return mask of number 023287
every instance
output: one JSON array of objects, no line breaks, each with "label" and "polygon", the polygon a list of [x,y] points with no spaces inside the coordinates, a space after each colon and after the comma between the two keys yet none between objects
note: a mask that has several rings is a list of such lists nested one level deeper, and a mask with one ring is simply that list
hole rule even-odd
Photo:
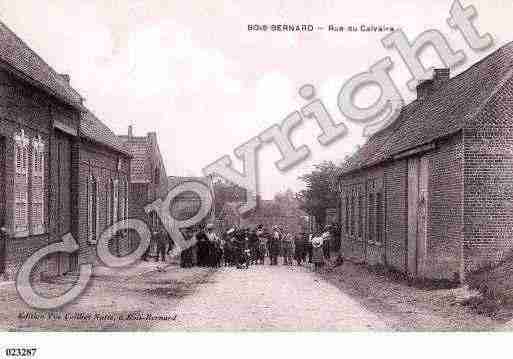
[{"label": "number 023287", "polygon": [[35,357],[37,350],[37,348],[6,348],[5,350],[5,354],[6,358],[19,357]]}]

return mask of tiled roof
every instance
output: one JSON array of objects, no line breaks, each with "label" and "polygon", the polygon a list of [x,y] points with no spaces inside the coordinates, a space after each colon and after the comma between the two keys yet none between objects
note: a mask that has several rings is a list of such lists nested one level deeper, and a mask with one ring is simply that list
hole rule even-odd
[{"label": "tiled roof", "polygon": [[31,49],[13,32],[7,27],[4,23],[0,22],[0,61],[12,69],[15,74],[22,75],[40,86],[47,92],[67,103],[81,109],[82,100],[81,96],[66,81]]},{"label": "tiled roof", "polygon": [[80,131],[82,136],[95,142],[100,143],[108,147],[124,154],[130,155],[130,153],[124,145],[112,131],[92,113],[88,111],[82,111],[81,116]]},{"label": "tiled roof", "polygon": [[454,133],[461,129],[478,114],[491,98],[513,74],[513,42],[502,47],[460,74],[440,85],[438,89],[424,98],[418,99],[403,107],[400,115],[393,124],[370,137],[364,145],[342,165],[339,175],[346,174],[364,167],[368,167],[384,161],[406,150],[429,143],[437,139]]}]

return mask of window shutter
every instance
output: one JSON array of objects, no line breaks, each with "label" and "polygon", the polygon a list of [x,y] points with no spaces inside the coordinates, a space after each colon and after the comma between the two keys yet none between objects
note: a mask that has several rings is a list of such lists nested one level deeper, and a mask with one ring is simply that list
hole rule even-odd
[{"label": "window shutter", "polygon": [[100,233],[100,223],[99,208],[100,204],[99,197],[99,190],[98,181],[95,177],[94,182],[94,201],[93,205],[94,217],[94,229],[93,233],[94,237],[94,242],[96,245],[98,237],[98,235],[99,231]]},{"label": "window shutter", "polygon": [[111,198],[112,198],[113,185],[112,180],[109,180],[107,184],[106,193],[106,200],[105,204],[106,208],[106,226],[108,226],[112,224],[112,202]]},{"label": "window shutter", "polygon": [[128,207],[129,203],[129,185],[127,180],[124,181],[125,185],[125,189],[124,187],[125,192],[125,196],[124,199],[125,201],[124,205],[125,209],[125,214],[124,219],[128,219],[129,213]]},{"label": "window shutter", "polygon": [[87,215],[88,223],[88,239],[89,243],[91,243],[93,238],[91,237],[93,237],[92,214],[92,180],[91,176],[90,176],[87,183],[87,189],[88,209],[88,217]]},{"label": "window shutter", "polygon": [[118,187],[119,194],[118,198],[119,214],[118,216],[120,221],[124,219],[124,182],[122,179],[119,184],[119,189]]},{"label": "window shutter", "polygon": [[39,135],[38,138],[33,141],[32,156],[31,191],[31,195],[32,215],[31,219],[32,233],[37,234],[43,233],[45,231],[44,210],[44,163],[45,161],[44,144]]},{"label": "window shutter", "polygon": [[88,239],[90,244],[95,244],[97,239],[97,235],[99,223],[98,208],[99,203],[98,198],[98,188],[97,181],[95,177],[91,176],[89,179],[88,190],[88,224],[89,234]]},{"label": "window shutter", "polygon": [[117,179],[113,181],[113,206],[113,210],[112,215],[113,219],[112,223],[116,223],[118,220],[118,198],[119,192],[118,194],[119,188],[119,183]]},{"label": "window shutter", "polygon": [[18,135],[14,136],[15,169],[14,188],[15,209],[14,212],[15,217],[14,222],[14,233],[20,235],[28,235],[28,154],[28,149],[29,139],[25,136],[23,128]]}]

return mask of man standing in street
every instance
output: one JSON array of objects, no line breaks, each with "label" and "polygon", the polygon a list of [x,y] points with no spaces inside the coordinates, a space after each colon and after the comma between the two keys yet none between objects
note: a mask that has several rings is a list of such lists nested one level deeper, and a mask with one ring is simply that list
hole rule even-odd
[{"label": "man standing in street", "polygon": [[292,260],[294,245],[294,241],[293,237],[291,233],[286,233],[282,241],[283,256],[284,264],[285,265],[292,265]]},{"label": "man standing in street", "polygon": [[[325,240],[323,243],[322,249],[323,249],[324,258],[329,261],[330,259],[331,261],[331,249],[332,251],[331,244],[331,240]],[[331,238],[331,234],[333,229],[331,224],[328,224],[325,228],[325,233],[329,233]]]},{"label": "man standing in street", "polygon": [[301,264],[305,261],[306,255],[306,250],[305,235],[306,234],[302,233],[298,236],[296,236],[295,241],[295,258],[298,266],[303,265]]},{"label": "man standing in street", "polygon": [[205,267],[208,265],[209,249],[208,237],[206,235],[204,231],[200,230],[199,230],[196,235],[197,243],[197,265],[200,267]]},{"label": "man standing in street", "polygon": [[220,251],[221,245],[219,236],[215,233],[213,224],[209,223],[206,227],[206,235],[208,239],[209,246],[208,255],[208,265],[212,267],[217,267],[220,262]]},{"label": "man standing in street", "polygon": [[311,233],[305,233],[305,242],[306,252],[308,255],[308,263],[312,264],[313,250],[312,241],[312,237],[313,237]]},{"label": "man standing in street", "polygon": [[157,263],[161,258],[163,263],[166,261],[166,251],[168,242],[167,234],[162,227],[161,225],[154,234],[155,240],[157,247],[157,255],[156,259]]},{"label": "man standing in street", "polygon": [[272,265],[277,265],[277,259],[280,251],[281,243],[281,234],[277,226],[274,226],[273,229],[270,240],[269,241],[269,253],[271,264]]}]

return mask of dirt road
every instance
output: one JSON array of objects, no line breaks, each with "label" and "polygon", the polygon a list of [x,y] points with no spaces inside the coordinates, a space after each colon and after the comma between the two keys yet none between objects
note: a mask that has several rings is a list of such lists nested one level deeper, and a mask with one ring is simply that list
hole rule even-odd
[{"label": "dirt road", "polygon": [[[255,331],[262,330],[297,331],[367,331],[406,331],[431,330],[454,331],[511,330],[510,322],[513,312],[489,317],[459,303],[469,293],[463,288],[417,288],[402,280],[349,262],[337,268],[326,268],[316,273],[310,267],[286,266],[253,266],[246,270],[229,267],[214,269],[197,267],[185,269],[170,263],[165,268],[155,263],[144,262],[135,267],[119,270],[98,268],[87,290],[77,300],[52,312],[33,310],[21,301],[12,282],[0,286],[0,330],[29,331],[33,330],[82,331],[86,330],[137,331]],[[37,284],[38,289],[51,297],[70,288],[76,278],[66,276],[51,282]]]},{"label": "dirt road", "polygon": [[[177,318],[173,325],[173,329],[182,330],[279,330],[291,331],[298,330],[387,330],[386,325],[375,315],[364,308],[334,286],[303,267],[267,266],[253,266],[246,270],[231,268],[222,268],[211,277],[208,284],[198,288],[194,295],[183,298],[176,308]],[[170,330],[166,322],[157,329]]]}]

